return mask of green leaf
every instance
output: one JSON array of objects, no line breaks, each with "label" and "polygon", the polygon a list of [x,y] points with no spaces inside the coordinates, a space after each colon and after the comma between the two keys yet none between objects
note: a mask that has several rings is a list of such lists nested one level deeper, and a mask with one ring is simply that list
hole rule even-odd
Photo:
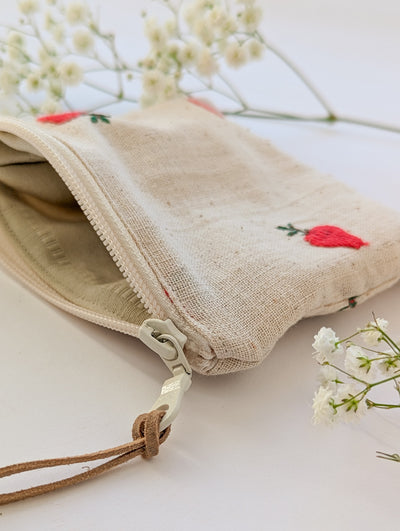
[{"label": "green leaf", "polygon": [[92,123],[98,123],[98,119],[97,116],[93,115],[90,117]]}]

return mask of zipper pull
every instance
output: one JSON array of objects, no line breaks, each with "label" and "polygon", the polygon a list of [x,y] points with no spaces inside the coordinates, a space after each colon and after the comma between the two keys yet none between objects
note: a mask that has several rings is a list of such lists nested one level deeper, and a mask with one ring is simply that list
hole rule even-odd
[{"label": "zipper pull", "polygon": [[190,388],[191,382],[192,371],[183,351],[187,338],[174,324],[169,318],[165,321],[151,318],[144,321],[139,330],[139,338],[143,343],[160,356],[173,375],[173,377],[166,380],[162,387],[160,395],[151,410],[160,410],[166,412],[160,423],[160,431],[164,430],[171,424],[178,414],[184,393]]}]

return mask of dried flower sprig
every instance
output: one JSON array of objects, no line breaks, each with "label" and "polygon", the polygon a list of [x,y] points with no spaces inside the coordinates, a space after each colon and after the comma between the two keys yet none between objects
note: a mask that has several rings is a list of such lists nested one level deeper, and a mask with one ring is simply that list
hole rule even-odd
[{"label": "dried flower sprig", "polygon": [[[314,338],[314,357],[320,366],[320,374],[321,384],[314,396],[313,405],[313,424],[320,424],[331,425],[337,422],[351,422],[360,418],[371,408],[386,409],[400,408],[400,346],[388,333],[388,322],[382,318],[375,318],[365,326],[358,330],[352,335],[344,339],[339,339],[331,328],[322,327]],[[394,385],[394,389],[399,398],[399,402],[391,403],[382,403],[371,399],[370,394],[377,387],[389,383]],[[380,453],[379,457],[396,460],[393,455]],[[356,337],[363,339],[363,346],[354,343]]]},{"label": "dried flower sprig", "polygon": [[[51,114],[74,108],[68,97],[74,86],[83,85],[91,89],[97,96],[98,103],[87,112],[93,112],[100,108],[119,101],[130,101],[123,88],[122,78],[130,75],[133,68],[122,62],[115,45],[115,35],[103,32],[90,9],[84,2],[72,1],[66,4],[61,0],[20,0],[17,5],[22,16],[18,26],[1,26],[6,34],[0,41],[0,112],[14,115],[27,114]],[[97,84],[95,78],[97,74],[108,75],[107,83]],[[107,94],[107,100],[99,101],[98,93]],[[117,90],[108,90],[108,84],[117,85]],[[138,99],[131,99],[134,104]]]},{"label": "dried flower sprig", "polygon": [[[154,0],[155,5],[164,7],[154,18],[150,10],[142,13],[149,49],[145,57],[127,59],[118,51],[115,36],[112,32],[104,32],[89,6],[82,0],[18,0],[18,7],[22,16],[19,26],[0,26],[5,34],[0,39],[0,112],[13,115],[28,114],[49,114],[77,108],[73,103],[74,87],[83,85],[88,89],[93,106],[85,111],[94,113],[115,104],[125,102],[147,105],[173,98],[180,94],[223,98],[223,114],[269,119],[305,121],[327,123],[342,122],[400,132],[400,128],[336,114],[320,92],[291,59],[265,38],[260,31],[262,11],[256,0]],[[270,109],[253,107],[228,76],[229,69],[238,69],[253,61],[261,60],[267,52],[276,56],[300,79],[319,103],[323,112],[320,116],[280,112]]]}]

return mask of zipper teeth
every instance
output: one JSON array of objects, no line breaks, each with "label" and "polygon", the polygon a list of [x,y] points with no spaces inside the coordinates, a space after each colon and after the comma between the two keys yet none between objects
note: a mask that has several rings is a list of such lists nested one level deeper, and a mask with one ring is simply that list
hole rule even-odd
[{"label": "zipper teeth", "polygon": [[135,278],[132,274],[122,258],[120,253],[117,249],[118,245],[109,238],[103,224],[100,223],[95,217],[87,202],[83,200],[79,192],[77,193],[75,189],[69,184],[65,183],[81,209],[101,241],[104,245],[107,251],[123,276],[126,279],[146,310],[153,315],[161,315],[161,311],[153,296],[149,296],[150,294],[144,292],[138,285]]},{"label": "zipper teeth", "polygon": [[[128,282],[130,286],[144,307],[151,315],[160,317],[164,313],[153,295],[144,283],[139,287],[136,279],[140,276],[131,260],[124,257],[124,253],[118,243],[113,240],[108,233],[103,217],[100,213],[97,214],[92,202],[86,193],[82,185],[75,177],[56,152],[50,147],[50,150],[52,154],[66,171],[68,178],[57,172],[75,199],[87,219],[93,228],[121,273]],[[25,134],[25,138],[28,142],[30,137],[36,141],[34,144],[42,146],[43,152],[46,153],[49,149],[50,143],[46,144],[41,137],[29,128],[19,122],[17,128],[14,121],[3,117],[2,121],[10,125],[9,129],[12,134],[19,134],[19,130],[23,130]],[[107,324],[99,323],[108,328],[113,328]],[[67,148],[60,141],[60,145],[65,149]],[[109,317],[104,319],[104,321],[110,321]],[[49,136],[44,131],[43,135]],[[129,263],[129,267],[125,264]]]}]

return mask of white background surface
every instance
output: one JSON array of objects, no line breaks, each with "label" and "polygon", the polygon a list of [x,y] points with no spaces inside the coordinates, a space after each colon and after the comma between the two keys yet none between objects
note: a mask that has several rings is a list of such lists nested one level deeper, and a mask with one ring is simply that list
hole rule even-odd
[{"label": "white background surface", "polygon": [[[311,357],[313,336],[322,325],[332,326],[343,337],[369,320],[373,311],[391,321],[393,333],[400,335],[399,285],[353,310],[301,322],[286,334],[266,361],[258,369],[234,375],[210,377],[196,375],[170,437],[157,458],[149,462],[139,459],[91,482],[47,496],[0,508],[0,530],[94,530],[225,530],[329,531],[386,530],[398,528],[400,465],[376,459],[374,451],[400,452],[400,419],[396,413],[372,412],[358,425],[337,426],[333,430],[311,426],[311,402],[316,385],[317,368]],[[168,372],[150,351],[133,339],[78,320],[46,304],[6,275],[0,272],[0,317],[2,346],[0,352],[0,465],[31,459],[68,455],[101,449],[129,441],[131,423],[138,414],[150,408]],[[270,0],[265,5],[264,33],[299,64],[339,112],[400,125],[400,71],[398,67],[400,5],[392,0],[368,1]],[[249,126],[301,160],[327,172],[380,200],[385,205],[398,208],[400,155],[400,136],[349,126],[329,127],[246,121]],[[282,68],[270,59],[245,90],[281,109],[318,110],[309,98],[282,74]],[[135,17],[144,2],[102,1],[102,18],[127,41],[134,42]],[[54,471],[17,480],[1,481],[1,492],[60,477]],[[10,18],[13,8],[2,2],[1,17]]]}]

